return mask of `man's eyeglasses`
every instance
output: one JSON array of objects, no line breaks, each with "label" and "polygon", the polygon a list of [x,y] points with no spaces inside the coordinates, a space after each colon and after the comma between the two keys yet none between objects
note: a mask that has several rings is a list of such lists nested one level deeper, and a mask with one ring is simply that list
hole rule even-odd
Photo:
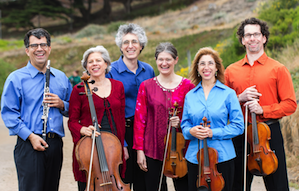
[{"label": "man's eyeglasses", "polygon": [[48,47],[47,43],[42,43],[38,44],[31,44],[28,46],[35,50],[38,48],[39,45],[42,49],[46,49]]},{"label": "man's eyeglasses", "polygon": [[137,40],[133,40],[131,41],[127,40],[123,42],[124,47],[125,46],[129,46],[130,44],[130,43],[134,46],[136,46],[139,42]]},{"label": "man's eyeglasses", "polygon": [[248,33],[244,35],[244,38],[248,40],[249,39],[250,39],[252,35],[254,38],[259,38],[262,33],[254,33],[252,34]]}]

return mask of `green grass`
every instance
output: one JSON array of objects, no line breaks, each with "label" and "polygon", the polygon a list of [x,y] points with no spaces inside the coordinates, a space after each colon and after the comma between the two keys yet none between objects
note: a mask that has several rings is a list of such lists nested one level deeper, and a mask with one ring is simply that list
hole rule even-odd
[{"label": "green grass", "polygon": [[0,39],[0,51],[6,51],[16,49],[21,47],[25,45],[23,45],[23,40],[4,40]]}]

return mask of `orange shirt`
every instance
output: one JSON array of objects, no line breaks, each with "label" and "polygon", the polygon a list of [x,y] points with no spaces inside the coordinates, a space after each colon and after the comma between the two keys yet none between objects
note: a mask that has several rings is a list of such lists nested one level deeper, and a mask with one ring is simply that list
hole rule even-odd
[{"label": "orange shirt", "polygon": [[[270,119],[279,119],[285,116],[290,115],[295,112],[297,106],[295,94],[291,76],[287,68],[283,65],[277,61],[270,58],[264,53],[259,59],[254,62],[253,66],[250,66],[246,54],[245,58],[227,67],[225,71],[225,84],[236,91],[237,95],[241,94],[245,89],[251,86],[256,85],[256,89],[263,95],[259,98],[259,103],[262,107],[264,113],[261,115],[257,115],[257,121],[261,122],[266,121]],[[245,108],[242,106],[243,114],[245,113]],[[249,117],[249,121],[251,121],[250,116]]]}]

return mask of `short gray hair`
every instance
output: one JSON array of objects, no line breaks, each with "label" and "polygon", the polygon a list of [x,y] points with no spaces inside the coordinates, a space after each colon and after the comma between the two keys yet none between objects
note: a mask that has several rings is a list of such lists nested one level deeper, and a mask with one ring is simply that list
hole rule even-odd
[{"label": "short gray hair", "polygon": [[87,61],[87,60],[90,54],[93,53],[98,52],[96,53],[101,53],[101,55],[103,59],[107,64],[108,67],[107,68],[105,72],[105,74],[109,73],[109,72],[111,68],[111,61],[108,51],[102,46],[97,46],[95,47],[89,48],[89,49],[85,51],[83,55],[83,59],[81,61],[82,66],[86,71]]},{"label": "short gray hair", "polygon": [[142,48],[143,49],[146,45],[148,41],[146,34],[143,28],[136,24],[132,23],[131,23],[127,25],[120,25],[116,35],[115,41],[117,46],[120,48],[121,48],[122,44],[122,40],[125,35],[129,33],[135,34],[138,38],[138,40]]},{"label": "short gray hair", "polygon": [[164,52],[169,53],[175,60],[178,56],[177,50],[172,43],[168,42],[164,42],[160,43],[156,48],[155,55],[156,61],[160,53]]}]

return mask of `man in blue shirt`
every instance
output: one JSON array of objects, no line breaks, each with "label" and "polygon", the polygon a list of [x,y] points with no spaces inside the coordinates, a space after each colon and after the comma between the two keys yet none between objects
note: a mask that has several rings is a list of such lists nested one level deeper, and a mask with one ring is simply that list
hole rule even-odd
[{"label": "man in blue shirt", "polygon": [[[51,51],[51,41],[50,34],[44,29],[39,28],[28,31],[24,39],[25,50],[30,60],[26,66],[11,73],[6,80],[1,101],[1,115],[6,126],[9,130],[9,134],[18,136],[16,145],[14,151],[14,158],[18,176],[19,188],[20,191],[57,191],[59,186],[60,173],[62,164],[62,137],[64,137],[63,116],[68,116],[69,100],[72,91],[72,87],[68,79],[64,73],[54,68],[50,68],[50,79],[49,86],[50,92],[44,96],[44,88],[46,80],[46,64]],[[41,137],[43,129],[43,121],[41,118],[43,114],[43,102],[48,104],[49,108],[48,120],[46,133],[46,141]]]},{"label": "man in blue shirt", "polygon": [[134,191],[142,191],[147,190],[143,187],[145,186],[143,179],[143,171],[139,167],[137,163],[137,156],[136,151],[132,149],[133,143],[133,128],[135,109],[137,96],[139,87],[142,82],[146,80],[155,76],[153,68],[148,64],[144,62],[139,61],[138,58],[139,55],[145,46],[147,42],[147,38],[145,32],[142,27],[136,24],[131,23],[127,25],[121,25],[118,30],[115,41],[120,50],[122,54],[119,59],[111,64],[111,68],[110,72],[106,76],[106,77],[121,81],[123,83],[125,92],[125,100],[126,104],[125,108],[126,126],[126,131],[125,140],[128,145],[125,151],[125,158],[127,159],[126,163],[127,165],[124,182],[133,184]]}]

